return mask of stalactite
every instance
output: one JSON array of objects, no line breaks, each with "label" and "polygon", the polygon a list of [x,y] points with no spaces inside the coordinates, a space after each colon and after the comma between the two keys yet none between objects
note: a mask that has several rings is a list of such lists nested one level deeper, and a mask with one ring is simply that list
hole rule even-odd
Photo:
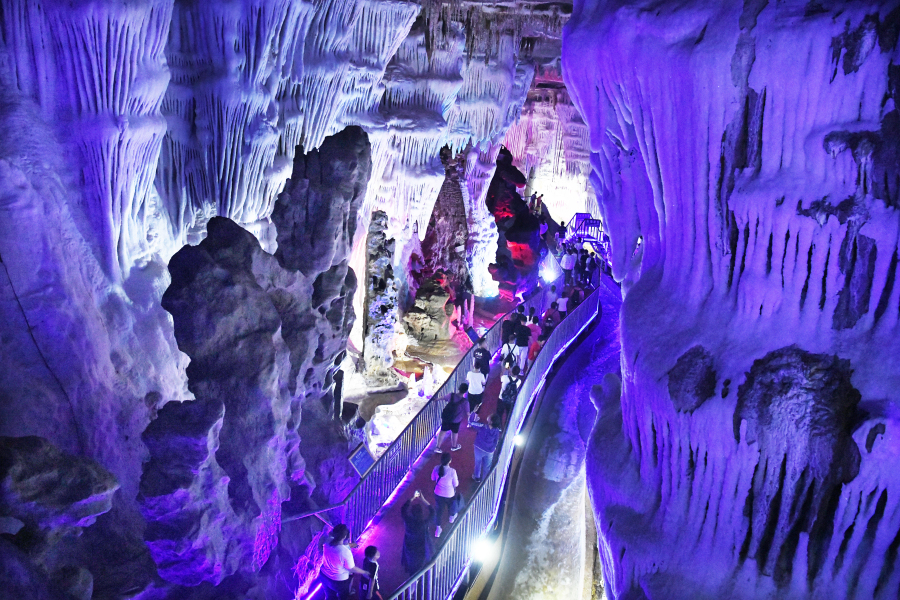
[{"label": "stalactite", "polygon": [[78,167],[83,173],[84,201],[108,276],[118,280],[127,275],[132,263],[148,255],[145,210],[166,125],[159,108],[168,82],[164,51],[172,9],[170,0],[147,0],[124,12],[118,2],[106,1],[76,8],[60,3],[43,4],[32,0],[10,0],[0,13],[0,29],[3,45],[10,58],[13,84],[38,103],[47,122],[58,124],[57,133],[77,157]]}]

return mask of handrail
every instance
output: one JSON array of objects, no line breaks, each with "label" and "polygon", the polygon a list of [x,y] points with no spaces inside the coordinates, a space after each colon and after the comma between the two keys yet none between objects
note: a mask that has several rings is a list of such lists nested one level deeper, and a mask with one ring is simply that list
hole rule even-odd
[{"label": "handrail", "polygon": [[508,425],[501,438],[500,453],[486,476],[447,533],[444,543],[432,559],[387,600],[445,600],[453,595],[461,582],[470,562],[469,556],[473,543],[487,532],[496,517],[515,448],[514,438],[518,434],[535,399],[542,389],[548,373],[559,357],[580,334],[600,313],[599,286],[554,329],[522,383]]},{"label": "handrail", "polygon": [[[463,382],[472,359],[473,345],[458,363],[450,375],[400,434],[388,447],[368,472],[341,501],[332,505],[283,518],[282,523],[293,521],[332,511],[339,512],[331,522],[344,522],[356,536],[367,528],[371,521],[400,484],[413,464],[429,445],[440,425],[440,415],[447,397]],[[514,309],[500,319],[482,336],[486,341],[486,346],[492,350],[500,347],[500,334],[502,322]],[[536,312],[541,313],[546,287],[525,300],[526,309],[535,306]]]}]

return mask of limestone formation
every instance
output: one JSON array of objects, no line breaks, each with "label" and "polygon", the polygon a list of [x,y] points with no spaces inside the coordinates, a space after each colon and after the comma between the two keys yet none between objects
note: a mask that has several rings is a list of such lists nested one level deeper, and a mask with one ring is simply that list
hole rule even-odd
[{"label": "limestone formation", "polygon": [[[294,173],[272,216],[278,228],[279,249],[275,256],[265,253],[254,236],[226,218],[215,217],[209,221],[207,238],[197,246],[185,246],[169,262],[172,282],[161,303],[173,316],[179,347],[192,358],[186,372],[196,401],[166,406],[143,435],[152,455],[142,477],[142,506],[149,524],[147,539],[162,576],[171,582],[191,586],[203,581],[219,583],[231,573],[259,571],[277,545],[281,521],[281,504],[291,496],[291,485],[306,485],[308,495],[317,484],[319,467],[343,447],[329,389],[354,318],[349,304],[355,281],[346,264],[356,216],[370,171],[369,148],[365,133],[355,127],[327,139],[319,150],[296,156]],[[329,480],[323,477],[325,501],[352,478],[349,465]],[[304,426],[318,435],[304,435]],[[310,462],[304,447],[317,459]]]}]

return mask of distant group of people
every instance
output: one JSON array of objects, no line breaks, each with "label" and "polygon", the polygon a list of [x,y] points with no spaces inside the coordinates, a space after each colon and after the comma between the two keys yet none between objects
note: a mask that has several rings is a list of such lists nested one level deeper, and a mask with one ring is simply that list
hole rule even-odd
[{"label": "distant group of people", "polygon": [[566,285],[591,285],[596,275],[601,269],[601,260],[594,252],[590,252],[584,248],[577,248],[567,244],[562,244],[558,259],[559,264],[564,273]]}]

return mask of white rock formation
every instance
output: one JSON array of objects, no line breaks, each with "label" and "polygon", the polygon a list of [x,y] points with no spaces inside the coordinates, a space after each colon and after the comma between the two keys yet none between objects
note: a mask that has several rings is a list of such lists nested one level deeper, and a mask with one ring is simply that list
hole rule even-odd
[{"label": "white rock formation", "polygon": [[515,164],[529,179],[525,194],[536,193],[543,196],[543,200],[554,220],[568,222],[577,212],[599,215],[596,196],[589,182],[591,170],[589,129],[572,103],[558,69],[548,68],[536,75],[522,110],[522,115],[510,128],[503,142],[513,155]]},{"label": "white rock formation", "polygon": [[614,597],[646,598],[895,598],[900,580],[896,549],[900,523],[896,506],[900,482],[893,464],[897,458],[897,335],[900,288],[895,285],[900,224],[897,211],[898,149],[897,74],[897,2],[690,2],[667,5],[642,1],[614,4],[589,0],[577,3],[563,40],[566,83],[591,131],[593,182],[612,241],[612,273],[623,282],[621,399],[614,383],[598,394],[601,409],[588,468],[601,533],[607,588]]}]

